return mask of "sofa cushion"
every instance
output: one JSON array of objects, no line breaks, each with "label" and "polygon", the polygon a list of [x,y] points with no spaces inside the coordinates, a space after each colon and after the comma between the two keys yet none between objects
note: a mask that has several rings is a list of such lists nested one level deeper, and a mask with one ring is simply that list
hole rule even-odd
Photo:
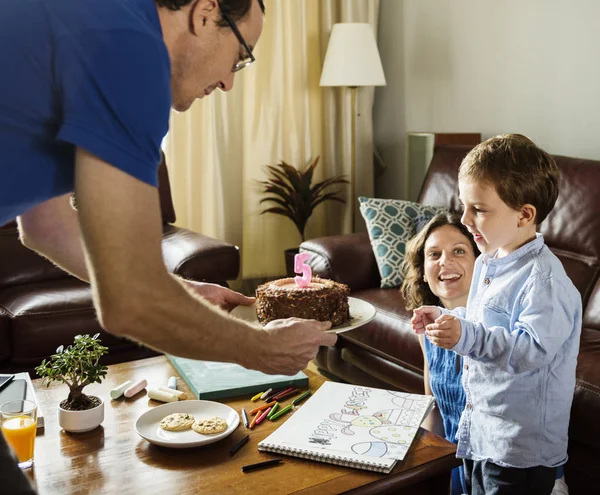
[{"label": "sofa cushion", "polygon": [[447,211],[443,208],[423,205],[409,201],[360,197],[360,210],[365,220],[370,239],[381,277],[381,288],[388,288],[399,287],[403,280],[401,268],[405,253],[406,244],[415,233],[417,223],[421,223],[426,219]]},{"label": "sofa cushion", "polygon": [[2,258],[0,262],[0,290],[5,287],[9,287],[20,284],[24,284],[49,280],[64,279],[69,276],[62,270],[49,261],[28,248],[24,247],[20,241],[16,223],[1,229],[0,230],[0,251]]},{"label": "sofa cushion", "polygon": [[103,331],[96,320],[89,285],[73,278],[63,280],[49,281],[44,283],[20,285],[0,291],[0,311],[8,315],[8,329],[10,341],[10,355],[14,363],[28,364],[38,362],[54,353],[59,344],[69,345],[76,334],[91,334],[100,333],[101,342],[113,350],[117,348],[131,348],[137,345],[128,340],[116,337]]},{"label": "sofa cushion", "polygon": [[166,225],[163,232],[162,245],[163,258],[169,271],[188,279],[211,282],[223,282],[236,279],[238,275],[240,266],[239,247],[188,230],[170,225]]}]

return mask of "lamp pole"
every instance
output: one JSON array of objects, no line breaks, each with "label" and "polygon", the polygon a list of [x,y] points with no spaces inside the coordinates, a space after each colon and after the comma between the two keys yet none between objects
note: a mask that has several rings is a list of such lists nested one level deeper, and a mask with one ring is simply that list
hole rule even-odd
[{"label": "lamp pole", "polygon": [[351,205],[351,224],[352,230],[354,233],[355,223],[356,194],[356,139],[356,121],[355,123],[356,113],[355,109],[356,105],[356,92],[357,86],[349,86],[351,99],[351,181],[351,193],[350,197]]}]

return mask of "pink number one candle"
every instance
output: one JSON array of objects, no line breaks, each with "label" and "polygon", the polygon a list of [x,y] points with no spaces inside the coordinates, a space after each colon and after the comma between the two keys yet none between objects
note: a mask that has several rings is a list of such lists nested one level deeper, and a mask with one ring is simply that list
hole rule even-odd
[{"label": "pink number one candle", "polygon": [[310,254],[304,252],[295,255],[294,262],[294,271],[298,274],[302,274],[302,276],[296,276],[294,280],[297,286],[301,288],[307,287],[310,283],[312,279],[312,271],[310,267],[304,263],[310,258]]}]

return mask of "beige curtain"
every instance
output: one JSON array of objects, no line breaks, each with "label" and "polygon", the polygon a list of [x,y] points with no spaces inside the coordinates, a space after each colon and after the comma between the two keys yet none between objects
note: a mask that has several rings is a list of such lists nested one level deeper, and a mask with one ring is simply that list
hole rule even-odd
[{"label": "beige curtain", "polygon": [[[256,181],[265,179],[264,166],[282,160],[302,168],[313,156],[322,155],[314,178],[315,182],[334,175],[350,175],[350,108],[349,91],[343,88],[319,88],[320,75],[331,27],[335,22],[368,22],[376,29],[379,0],[278,0],[268,2],[263,33],[256,50],[256,63],[237,74],[233,91],[227,94],[215,94],[198,102],[185,114],[172,114],[170,133],[164,141],[179,225],[240,246],[242,255],[242,278],[266,278],[285,274],[283,251],[300,245],[300,236],[291,220],[274,214],[260,215],[260,194]],[[373,195],[372,123],[373,88],[357,88],[356,153],[357,195]],[[353,231],[349,203],[326,202],[316,208],[305,229],[307,238]],[[349,187],[344,194],[348,200]]]}]

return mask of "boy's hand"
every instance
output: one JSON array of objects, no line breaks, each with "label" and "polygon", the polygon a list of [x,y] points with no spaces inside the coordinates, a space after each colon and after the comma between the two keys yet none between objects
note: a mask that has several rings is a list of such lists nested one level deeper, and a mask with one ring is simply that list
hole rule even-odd
[{"label": "boy's hand", "polygon": [[416,334],[421,334],[425,333],[426,326],[433,323],[442,314],[440,309],[435,306],[421,306],[413,311],[413,316],[411,319],[411,325]]},{"label": "boy's hand", "polygon": [[459,341],[461,334],[461,327],[460,322],[455,316],[444,314],[435,320],[435,322],[427,325],[425,333],[428,339],[435,345],[442,348],[449,349],[453,348]]}]

